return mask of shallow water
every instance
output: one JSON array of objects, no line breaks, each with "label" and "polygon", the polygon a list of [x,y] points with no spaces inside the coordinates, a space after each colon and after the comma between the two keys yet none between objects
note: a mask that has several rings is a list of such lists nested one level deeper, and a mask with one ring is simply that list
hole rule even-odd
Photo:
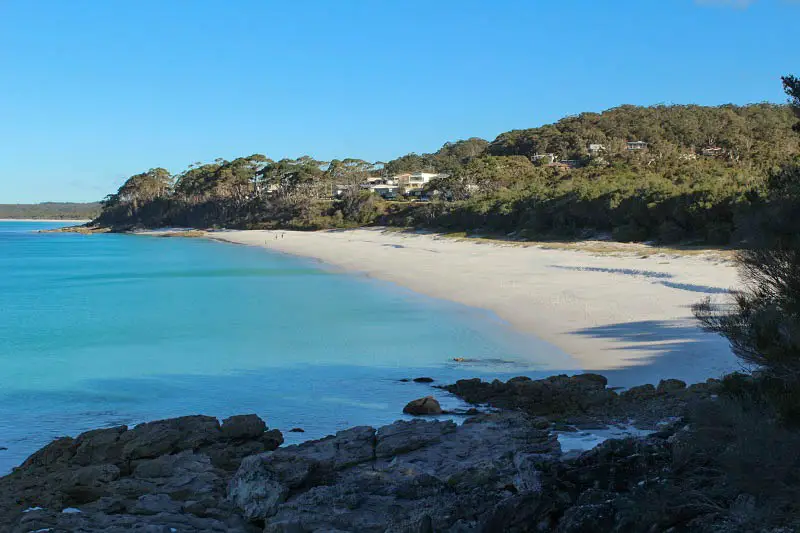
[{"label": "shallow water", "polygon": [[[489,313],[416,294],[388,283],[326,269],[315,262],[259,249],[196,239],[118,235],[40,234],[35,230],[58,226],[52,223],[0,222],[0,448],[0,473],[5,473],[55,436],[74,435],[87,429],[199,413],[221,417],[254,411],[280,430],[302,427],[306,433],[285,433],[289,441],[320,437],[345,427],[364,424],[379,425],[401,418],[402,406],[411,399],[434,393],[450,406],[458,403],[426,385],[398,381],[424,375],[446,384],[462,377],[504,378],[522,374],[536,376],[570,365],[568,356],[551,345],[514,331]],[[453,363],[454,356],[469,360],[465,363]]]}]

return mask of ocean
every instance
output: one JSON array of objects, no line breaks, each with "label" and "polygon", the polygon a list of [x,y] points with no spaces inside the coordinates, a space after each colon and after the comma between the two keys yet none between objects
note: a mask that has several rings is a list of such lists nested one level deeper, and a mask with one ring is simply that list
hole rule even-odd
[{"label": "ocean", "polygon": [[[517,332],[488,312],[423,296],[386,282],[332,270],[315,262],[262,249],[198,239],[109,234],[37,233],[60,224],[40,222],[0,222],[0,475],[54,438],[96,428],[192,414],[205,414],[222,418],[235,414],[258,413],[270,427],[283,430],[288,443],[323,436],[353,425],[381,425],[403,417],[401,408],[412,399],[433,393],[447,407],[459,406],[458,400],[428,385],[399,380],[427,375],[443,385],[464,377],[506,378],[522,374],[534,377],[550,373],[569,357],[536,338]],[[297,426],[305,433],[287,433]]]}]

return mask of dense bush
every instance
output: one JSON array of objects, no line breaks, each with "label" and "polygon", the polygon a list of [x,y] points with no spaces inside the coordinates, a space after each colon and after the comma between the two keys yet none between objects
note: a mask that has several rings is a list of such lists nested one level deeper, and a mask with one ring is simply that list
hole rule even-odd
[{"label": "dense bush", "polygon": [[[587,114],[566,118],[553,125],[501,134],[492,144],[477,138],[446,144],[434,154],[410,154],[376,166],[356,158],[323,162],[307,157],[276,162],[258,154],[233,160],[194,165],[172,178],[163,168],[132,176],[117,193],[108,197],[98,223],[111,226],[160,225],[303,228],[348,227],[375,223],[515,235],[526,238],[572,238],[603,232],[625,241],[656,240],[667,243],[694,241],[726,244],[743,236],[742,223],[763,200],[768,178],[798,153],[798,140],[791,130],[791,114],[788,107],[764,104],[740,107],[660,106],[645,108],[625,106],[599,114]],[[419,170],[446,172],[427,186],[434,202],[387,204],[358,188],[367,178]],[[536,152],[553,153],[555,158],[572,158],[571,168],[530,160]],[[625,140],[647,141],[648,149],[634,152],[625,149]],[[722,151],[712,157],[702,157],[702,148],[713,144]],[[595,142],[605,146],[600,154],[588,154],[588,146]],[[333,190],[340,190],[335,200],[330,200]]]}]

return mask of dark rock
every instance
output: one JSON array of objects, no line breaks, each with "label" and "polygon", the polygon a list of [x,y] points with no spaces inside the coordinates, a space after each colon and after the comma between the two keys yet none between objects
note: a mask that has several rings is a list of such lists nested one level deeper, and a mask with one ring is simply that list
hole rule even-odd
[{"label": "dark rock", "polygon": [[254,414],[240,415],[232,416],[224,420],[221,427],[222,435],[226,438],[234,440],[240,440],[257,439],[266,431],[267,425],[261,418]]},{"label": "dark rock", "polygon": [[265,451],[273,450],[277,448],[284,443],[284,439],[282,433],[276,429],[266,431],[261,437],[260,440],[265,446]]},{"label": "dark rock", "polygon": [[513,378],[505,383],[495,379],[492,383],[485,383],[478,379],[462,380],[443,388],[461,397],[470,403],[477,404],[488,403],[495,407],[507,409],[519,409],[536,416],[554,416],[575,413],[582,413],[592,408],[604,406],[615,400],[616,394],[603,386],[605,377],[589,374],[570,377],[565,375],[555,376],[540,380],[532,380],[523,377]]},{"label": "dark rock", "polygon": [[55,440],[43,448],[31,455],[19,468],[26,469],[32,467],[43,467],[48,468],[66,464],[75,455],[75,440],[69,437],[63,437]]},{"label": "dark rock", "polygon": [[530,425],[530,419],[519,413],[477,416],[474,422],[460,427],[449,421],[400,421],[380,429],[364,428],[339,433],[330,438],[289,447],[246,459],[231,482],[229,493],[232,501],[242,513],[266,531],[457,531],[476,530],[477,518],[489,512],[513,492],[533,490],[541,485],[538,461],[552,461],[558,456],[558,444],[549,432],[537,430]]},{"label": "dark rock", "polygon": [[660,381],[657,388],[657,394],[666,394],[670,393],[681,392],[686,389],[686,384],[684,381],[676,379],[666,379]]},{"label": "dark rock", "polygon": [[559,515],[567,505],[559,501],[551,495],[536,491],[531,491],[503,500],[489,513],[484,517],[480,525],[480,531],[518,533],[540,531],[553,531]]},{"label": "dark rock", "polygon": [[638,401],[653,398],[656,394],[656,389],[651,383],[643,385],[632,387],[621,393],[621,398],[631,401]]},{"label": "dark rock", "polygon": [[179,513],[182,509],[181,504],[172,500],[167,494],[151,494],[141,496],[130,510],[131,514],[138,515],[154,515],[162,513],[173,514]]},{"label": "dark rock", "polygon": [[403,409],[403,413],[417,416],[420,415],[438,415],[443,413],[443,412],[439,403],[434,397],[430,396],[418,399],[409,402]]},{"label": "dark rock", "polygon": [[305,432],[305,430],[301,428],[297,427],[289,430],[290,432],[303,433]]},{"label": "dark rock", "polygon": [[583,373],[572,377],[573,380],[584,381],[588,383],[593,384],[600,388],[605,388],[608,382],[607,378],[599,374],[593,373]]},{"label": "dark rock", "polygon": [[434,381],[432,378],[428,377],[419,377],[413,379],[413,382],[418,383],[430,383]]},{"label": "dark rock", "polygon": [[[23,524],[18,529],[25,531],[50,528],[55,531],[120,531],[141,526],[143,531],[151,526],[160,532],[166,524],[172,524],[176,530],[246,531],[248,527],[227,502],[225,491],[228,479],[239,466],[243,457],[275,449],[284,441],[278,430],[266,431],[263,422],[252,415],[227,419],[224,432],[213,417],[193,416],[142,424],[132,429],[123,426],[86,432],[75,438],[58,439],[34,454],[10,474],[0,479],[0,524]],[[184,501],[205,502],[204,518],[190,518],[182,509]],[[36,507],[55,510],[76,506],[83,512],[74,514],[55,512],[23,513],[23,509]],[[17,531],[12,527],[6,529],[0,526],[0,531]]]},{"label": "dark rock", "polygon": [[537,429],[543,430],[547,429],[551,426],[551,422],[547,419],[543,417],[534,417],[531,421],[531,425]]},{"label": "dark rock", "polygon": [[415,421],[398,421],[393,424],[380,428],[376,433],[375,457],[388,457],[409,452],[440,441],[442,435],[454,432],[457,426],[451,421],[442,422],[414,420]]},{"label": "dark rock", "polygon": [[155,457],[184,450],[197,448],[204,444],[208,444],[220,438],[220,425],[216,418],[207,416],[197,415],[140,424],[122,436],[125,443],[122,449],[122,459],[132,460]]},{"label": "dark rock", "polygon": [[127,426],[112,427],[114,428],[100,429],[86,432],[82,434],[76,439],[75,444],[76,449],[73,462],[80,465],[87,465],[101,463],[108,463],[117,464],[121,461],[123,445],[123,436],[128,430]]}]

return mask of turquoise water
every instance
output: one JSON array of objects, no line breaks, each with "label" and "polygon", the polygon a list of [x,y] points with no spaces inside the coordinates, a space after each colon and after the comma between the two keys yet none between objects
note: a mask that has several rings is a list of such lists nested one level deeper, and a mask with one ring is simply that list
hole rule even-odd
[{"label": "turquoise water", "polygon": [[[488,313],[415,294],[391,284],[328,270],[313,262],[264,250],[203,240],[120,235],[41,234],[34,231],[58,225],[50,223],[0,222],[0,448],[0,473],[4,473],[55,436],[72,435],[91,428],[199,413],[217,416],[256,412],[278,429],[305,428],[306,434],[286,433],[290,440],[312,439],[355,424],[384,424],[401,417],[402,407],[408,400],[437,391],[429,386],[398,381],[424,375],[445,383],[464,377],[505,377],[522,374],[534,375],[558,367],[568,356],[533,338],[515,332]],[[475,361],[455,364],[454,356]],[[450,406],[457,402],[439,393]]]}]

